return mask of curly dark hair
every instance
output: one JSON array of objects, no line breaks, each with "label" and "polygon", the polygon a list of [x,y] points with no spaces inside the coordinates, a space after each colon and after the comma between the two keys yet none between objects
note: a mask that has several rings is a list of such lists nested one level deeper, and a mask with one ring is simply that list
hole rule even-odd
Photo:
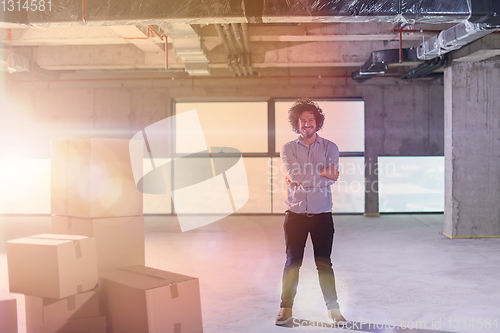
[{"label": "curly dark hair", "polygon": [[308,98],[301,98],[296,100],[288,112],[289,116],[289,121],[295,133],[300,134],[300,128],[299,130],[298,120],[301,115],[304,111],[309,111],[313,112],[316,122],[317,132],[323,127],[325,116],[322,109],[318,106],[319,105]]}]

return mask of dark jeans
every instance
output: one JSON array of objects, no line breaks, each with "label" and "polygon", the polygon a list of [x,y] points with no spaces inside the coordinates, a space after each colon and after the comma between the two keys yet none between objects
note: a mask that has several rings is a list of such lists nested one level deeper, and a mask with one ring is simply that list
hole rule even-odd
[{"label": "dark jeans", "polygon": [[299,277],[299,270],[302,264],[305,245],[309,232],[311,235],[315,261],[318,272],[320,285],[328,309],[339,308],[335,285],[335,279],[331,261],[331,255],[333,243],[334,229],[332,213],[313,214],[310,218],[304,214],[296,214],[287,210],[285,218],[284,227],[287,259],[285,265],[283,276],[281,302],[280,307],[292,308],[294,298],[296,294]]}]

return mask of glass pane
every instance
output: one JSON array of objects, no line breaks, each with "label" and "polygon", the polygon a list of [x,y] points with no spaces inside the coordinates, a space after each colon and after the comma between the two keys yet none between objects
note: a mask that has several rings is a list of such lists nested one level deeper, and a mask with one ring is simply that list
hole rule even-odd
[{"label": "glass pane", "polygon": [[[346,212],[351,213],[360,212],[364,212],[364,157],[340,157],[339,170],[340,174],[339,179],[332,187],[333,212]],[[273,158],[272,178],[273,186],[273,213],[279,213],[284,212],[286,208],[285,202],[286,198],[286,192],[287,186],[284,180],[286,173],[282,166],[282,162],[280,158]]]},{"label": "glass pane", "polygon": [[379,187],[379,212],[417,212],[434,211],[432,212],[444,211],[444,157],[440,156],[424,157],[403,157],[378,157]]},{"label": "glass pane", "polygon": [[[268,148],[267,119],[267,102],[213,102],[209,103],[176,103],[176,112],[177,114],[196,109],[205,138],[208,147],[226,146],[236,148],[242,152],[267,152]],[[176,144],[179,153],[194,153],[190,152],[179,151],[182,147]]]},{"label": "glass pane", "polygon": [[247,176],[249,192],[249,201],[236,213],[271,213],[271,187],[268,182],[270,171],[270,158],[244,158],[244,162]]},{"label": "glass pane", "polygon": [[[248,185],[249,197],[247,202],[243,207],[236,211],[236,213],[271,213],[271,197],[270,186],[267,182],[268,175],[270,171],[270,158],[244,158],[243,161],[245,168]],[[161,211],[165,202],[170,202],[170,195],[154,195],[155,199],[151,198],[149,202],[149,211],[153,211],[153,203],[156,204],[156,212],[165,213]],[[209,197],[204,196],[209,200],[215,200],[216,202],[227,201],[228,197],[228,192],[220,193],[208,193]],[[198,198],[193,198],[193,204],[196,205],[196,200],[203,200],[203,195]],[[194,161],[200,163],[201,159],[197,158],[189,158]],[[199,201],[197,205],[200,207],[205,203]],[[182,179],[177,179],[174,174],[174,178],[178,181],[182,181]],[[177,166],[174,162],[174,172]],[[177,172],[180,178],[182,172]],[[202,213],[211,213],[209,212],[199,212]],[[145,196],[145,203],[146,201],[146,194]]]},{"label": "glass pane", "polygon": [[[364,152],[364,101],[316,101],[322,109],[325,115],[325,122],[322,130],[318,132],[320,136],[330,140],[337,144],[340,151]],[[294,133],[288,119],[288,111],[294,102],[276,102],[276,115],[275,119],[276,125],[276,147],[277,151],[281,151],[282,146],[287,142],[291,141],[297,138],[299,134]]]},{"label": "glass pane", "polygon": [[14,160],[0,159],[0,214],[50,214],[50,159],[26,159]]},{"label": "glass pane", "polygon": [[364,212],[364,207],[365,193],[364,189],[365,185],[364,172],[364,157],[341,157],[339,163],[339,169],[340,175],[338,181],[333,185],[332,192],[333,204],[334,202],[333,211],[338,212],[360,213]]},{"label": "glass pane", "polygon": [[[170,192],[166,191],[169,193],[163,194],[151,194],[143,193],[143,206],[144,214],[171,214],[171,201]],[[155,166],[160,166],[166,163],[169,163],[170,159],[164,158],[153,158]],[[152,169],[150,160],[147,157],[144,161],[144,173],[148,172]]]}]

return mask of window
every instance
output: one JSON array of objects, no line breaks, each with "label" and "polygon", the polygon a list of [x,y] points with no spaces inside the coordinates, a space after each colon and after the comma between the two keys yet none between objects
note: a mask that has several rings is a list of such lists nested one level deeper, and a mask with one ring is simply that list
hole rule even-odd
[{"label": "window", "polygon": [[[364,101],[319,101],[318,104],[325,114],[325,122],[322,130],[317,134],[336,143],[341,152],[364,152]],[[299,134],[294,133],[288,119],[288,111],[293,103],[291,100],[286,102],[276,102],[276,115],[275,119],[276,127],[276,149],[279,151],[285,143],[297,138]]]},{"label": "window", "polygon": [[[196,108],[205,139],[208,147],[233,147],[245,153],[266,153],[268,149],[267,102],[211,102],[209,103],[176,103],[176,115]],[[189,144],[178,140],[179,135],[176,133],[176,152],[181,153],[197,153],[194,151],[189,151]],[[184,131],[189,129],[183,126]]]},{"label": "window", "polygon": [[50,159],[0,159],[0,214],[50,214]]},{"label": "window", "polygon": [[379,186],[379,212],[440,212],[444,211],[444,157],[440,156],[432,156],[416,157],[405,156],[401,157],[378,157]]}]

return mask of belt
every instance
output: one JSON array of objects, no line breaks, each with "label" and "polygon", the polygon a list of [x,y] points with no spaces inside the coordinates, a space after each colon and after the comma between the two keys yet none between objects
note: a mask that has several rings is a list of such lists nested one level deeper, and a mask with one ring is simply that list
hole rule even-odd
[{"label": "belt", "polygon": [[290,213],[292,215],[306,216],[310,218],[311,217],[322,215],[330,215],[333,213],[331,212],[327,212],[314,214],[304,213],[296,213],[289,210],[287,210],[286,213]]}]

